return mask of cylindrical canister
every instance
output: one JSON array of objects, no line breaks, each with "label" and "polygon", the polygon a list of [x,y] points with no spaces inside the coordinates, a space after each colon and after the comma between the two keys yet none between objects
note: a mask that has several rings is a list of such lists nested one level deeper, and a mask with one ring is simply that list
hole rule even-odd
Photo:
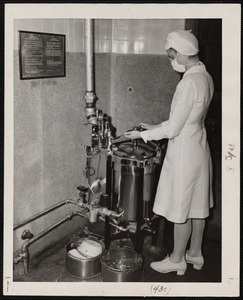
[{"label": "cylindrical canister", "polygon": [[112,162],[111,167],[112,168],[111,175],[112,186],[111,205],[111,209],[116,211],[123,210],[124,212],[123,219],[130,221],[138,221],[144,218],[150,218],[152,215],[152,207],[157,185],[159,165],[159,160],[156,156],[156,151],[146,144],[140,141],[135,144],[131,141],[128,141],[115,147],[111,158]]},{"label": "cylindrical canister", "polygon": [[[85,280],[96,276],[100,274],[101,270],[101,265],[100,258],[105,248],[105,247],[104,243],[100,240],[99,240],[94,237],[87,237],[85,238],[78,238],[66,245],[66,251],[65,264],[66,270],[71,276],[79,278],[83,280]],[[82,258],[73,256],[70,250],[76,249],[85,241],[91,241],[94,243],[98,243],[102,248],[102,253],[96,256],[92,257],[84,257]]]}]

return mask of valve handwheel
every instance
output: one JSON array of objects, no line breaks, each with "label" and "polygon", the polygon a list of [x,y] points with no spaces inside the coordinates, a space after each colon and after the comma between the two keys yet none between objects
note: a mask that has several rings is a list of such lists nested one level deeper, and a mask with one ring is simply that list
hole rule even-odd
[{"label": "valve handwheel", "polygon": [[78,186],[77,188],[80,192],[84,193],[88,192],[88,188],[87,188],[83,186]]}]

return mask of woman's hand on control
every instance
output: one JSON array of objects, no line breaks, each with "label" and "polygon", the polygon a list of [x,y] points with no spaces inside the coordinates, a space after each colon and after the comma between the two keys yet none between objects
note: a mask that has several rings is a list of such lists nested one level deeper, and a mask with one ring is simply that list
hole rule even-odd
[{"label": "woman's hand on control", "polygon": [[125,132],[124,135],[124,136],[133,140],[133,139],[137,139],[141,138],[141,135],[139,131],[127,131],[129,132]]}]

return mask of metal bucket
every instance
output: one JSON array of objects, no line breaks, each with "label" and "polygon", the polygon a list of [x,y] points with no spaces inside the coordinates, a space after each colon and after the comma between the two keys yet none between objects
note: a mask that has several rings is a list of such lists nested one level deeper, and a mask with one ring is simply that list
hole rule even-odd
[{"label": "metal bucket", "polygon": [[101,272],[102,276],[102,282],[137,282],[141,281],[142,270],[143,262],[144,261],[142,255],[138,253],[131,248],[127,247],[119,248],[112,249],[104,252],[104,253],[101,257],[101,264],[102,268]]},{"label": "metal bucket", "polygon": [[[94,237],[86,237],[82,238],[79,238],[73,241],[66,245],[66,250],[65,265],[67,273],[74,277],[76,277],[82,279],[88,279],[96,276],[100,274],[101,270],[101,267],[100,258],[105,248],[105,246],[103,242]],[[83,259],[75,257],[69,253],[70,250],[75,249],[79,246],[80,246],[83,241],[87,239],[99,243],[102,247],[102,252],[100,255],[90,258],[85,258]]]}]

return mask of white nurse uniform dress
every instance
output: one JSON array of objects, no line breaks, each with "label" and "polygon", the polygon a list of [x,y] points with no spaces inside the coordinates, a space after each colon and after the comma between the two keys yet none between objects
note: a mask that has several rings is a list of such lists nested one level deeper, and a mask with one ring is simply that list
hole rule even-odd
[{"label": "white nurse uniform dress", "polygon": [[141,132],[141,136],[144,141],[151,140],[159,140],[165,138],[169,139],[167,150],[160,176],[153,208],[154,213],[163,216],[170,221],[176,223],[184,223],[189,218],[206,218],[209,214],[209,208],[213,206],[212,183],[212,165],[211,158],[204,122],[213,94],[214,88],[212,79],[203,64],[200,63],[185,72],[175,91],[171,105],[171,109],[169,119],[161,124],[159,127]]}]

